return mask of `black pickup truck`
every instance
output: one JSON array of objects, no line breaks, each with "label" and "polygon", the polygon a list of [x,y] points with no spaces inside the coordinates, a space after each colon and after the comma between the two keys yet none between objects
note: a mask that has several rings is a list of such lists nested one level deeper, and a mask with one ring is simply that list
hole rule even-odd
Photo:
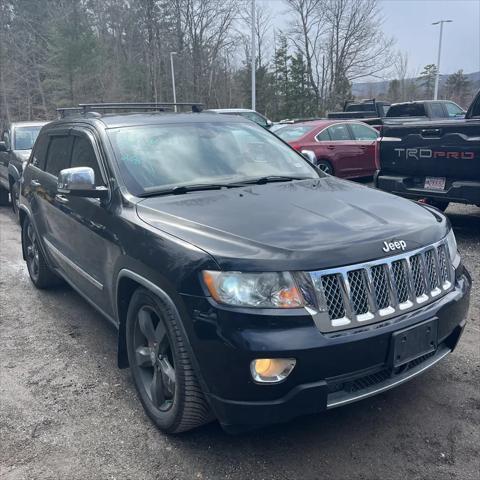
[{"label": "black pickup truck", "polygon": [[349,101],[345,102],[343,112],[331,112],[327,114],[327,119],[360,119],[364,122],[374,126],[383,124],[382,120],[387,114],[390,107],[390,103],[381,101],[377,101],[374,99],[368,99],[356,102]]},{"label": "black pickup truck", "polygon": [[397,103],[391,105],[386,114],[384,119],[383,124],[402,123],[424,121],[434,121],[444,119],[463,119],[465,115],[465,111],[453,101],[447,100],[423,100],[416,101]]},{"label": "black pickup truck", "polygon": [[444,210],[450,202],[480,205],[480,90],[466,114],[463,120],[448,120],[423,123],[413,123],[401,125],[384,125],[377,151],[377,174],[375,178],[376,187],[405,197],[417,199],[425,199],[432,204]]}]

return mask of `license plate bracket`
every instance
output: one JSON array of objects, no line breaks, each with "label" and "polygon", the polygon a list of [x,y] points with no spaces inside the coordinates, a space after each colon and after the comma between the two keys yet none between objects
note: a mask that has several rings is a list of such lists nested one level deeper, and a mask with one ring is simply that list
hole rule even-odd
[{"label": "license plate bracket", "polygon": [[392,364],[394,368],[398,367],[436,350],[438,345],[438,319],[432,319],[402,330],[392,333]]},{"label": "license plate bracket", "polygon": [[424,183],[424,188],[430,190],[436,190],[441,191],[445,190],[446,181],[446,177],[426,177]]}]

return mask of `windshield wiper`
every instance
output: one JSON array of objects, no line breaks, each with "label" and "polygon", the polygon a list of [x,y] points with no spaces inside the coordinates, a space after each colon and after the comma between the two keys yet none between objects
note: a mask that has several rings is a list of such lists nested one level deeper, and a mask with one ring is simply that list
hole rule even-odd
[{"label": "windshield wiper", "polygon": [[187,193],[196,191],[217,190],[224,188],[231,188],[240,187],[241,185],[230,183],[231,184],[195,184],[175,186],[175,187],[164,189],[155,189],[147,190],[143,193],[138,196],[145,197],[167,195],[179,195]]},{"label": "windshield wiper", "polygon": [[305,180],[312,179],[309,177],[301,177],[289,176],[271,175],[269,176],[265,176],[257,178],[245,180],[244,181],[236,182],[235,185],[257,184],[260,185],[268,183],[277,182],[285,182],[299,180]]}]

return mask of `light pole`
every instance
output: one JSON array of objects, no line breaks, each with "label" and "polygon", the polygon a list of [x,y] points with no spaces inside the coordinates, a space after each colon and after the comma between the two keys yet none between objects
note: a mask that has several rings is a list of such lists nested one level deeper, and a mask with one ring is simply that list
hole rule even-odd
[{"label": "light pole", "polygon": [[444,22],[445,23],[450,23],[453,21],[451,20],[442,20],[432,23],[432,25],[436,25],[440,24],[439,46],[438,47],[437,68],[437,72],[435,82],[434,96],[434,100],[437,100],[438,96],[439,81],[440,71],[441,49],[442,45],[443,27]]},{"label": "light pole", "polygon": [[175,73],[173,60],[173,56],[178,54],[176,53],[178,52],[170,52],[171,73],[172,79],[173,99],[174,107],[174,111],[177,112],[177,108],[176,101],[177,103],[176,96],[175,75]]},{"label": "light pole", "polygon": [[251,29],[251,84],[252,94],[251,99],[252,107],[251,105],[252,110],[256,110],[256,50],[255,27],[255,19],[256,11],[255,0],[252,0],[251,5],[251,22],[252,20]]}]

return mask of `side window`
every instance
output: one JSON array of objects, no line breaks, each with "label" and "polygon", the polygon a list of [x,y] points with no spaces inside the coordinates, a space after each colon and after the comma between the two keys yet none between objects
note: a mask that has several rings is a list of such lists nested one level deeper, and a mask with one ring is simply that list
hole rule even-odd
[{"label": "side window", "polygon": [[45,169],[47,149],[48,148],[49,138],[47,134],[42,134],[44,135],[39,136],[34,146],[32,158],[32,165],[33,165],[43,170]]},{"label": "side window", "polygon": [[318,142],[319,141],[329,141],[331,140],[328,127],[318,134],[316,138]]},{"label": "side window", "polygon": [[442,104],[440,103],[431,103],[430,106],[432,118],[441,118],[445,117],[445,115]]},{"label": "side window", "polygon": [[72,155],[71,167],[89,167],[93,169],[95,176],[95,184],[99,186],[104,184],[99,166],[93,147],[88,139],[82,136],[75,136]]},{"label": "side window", "polygon": [[471,108],[471,117],[474,118],[479,118],[480,116],[480,94],[478,94],[475,103]]},{"label": "side window", "polygon": [[50,142],[48,150],[45,170],[49,173],[55,176],[58,176],[59,172],[65,168],[69,168],[71,149],[73,137],[69,136],[51,136]]},{"label": "side window", "polygon": [[445,105],[447,112],[449,117],[454,117],[463,116],[464,113],[462,109],[454,103],[450,102],[446,102]]},{"label": "side window", "polygon": [[355,140],[362,141],[372,141],[377,139],[378,135],[377,131],[364,125],[352,123],[350,126],[353,132]]},{"label": "side window", "polygon": [[352,136],[351,135],[347,124],[333,124],[335,125],[331,125],[328,129],[331,139],[331,140],[336,141],[345,141],[352,140]]}]

